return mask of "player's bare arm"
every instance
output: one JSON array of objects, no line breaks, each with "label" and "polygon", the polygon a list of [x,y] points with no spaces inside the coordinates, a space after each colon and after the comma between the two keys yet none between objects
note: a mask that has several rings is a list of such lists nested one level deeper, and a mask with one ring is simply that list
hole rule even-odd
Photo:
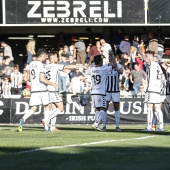
[{"label": "player's bare arm", "polygon": [[142,53],[140,47],[139,49],[139,53],[144,61],[146,62],[146,64],[150,65],[151,63],[149,59],[148,59],[144,53]]},{"label": "player's bare arm", "polygon": [[45,84],[50,85],[54,87],[57,87],[57,83],[53,83],[47,80],[45,77],[44,73],[40,73],[40,82],[44,83]]}]

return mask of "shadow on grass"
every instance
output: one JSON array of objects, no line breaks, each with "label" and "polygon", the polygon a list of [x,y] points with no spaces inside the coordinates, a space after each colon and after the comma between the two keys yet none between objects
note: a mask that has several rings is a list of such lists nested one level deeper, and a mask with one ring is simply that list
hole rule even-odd
[{"label": "shadow on grass", "polygon": [[152,169],[156,170],[158,169],[169,170],[169,166],[170,148],[168,147],[156,147],[144,146],[124,147],[116,146],[108,147],[110,146],[104,147],[91,147],[85,146],[87,147],[76,147],[64,148],[32,152],[19,154],[15,152],[18,151],[28,150],[32,148],[0,148],[0,150],[6,153],[11,153],[9,154],[0,156],[0,167],[2,170],[9,169],[37,169],[35,170],[43,169],[47,169],[66,170],[64,169],[73,170],[114,170],[112,169],[119,170],[144,170],[142,169],[148,170]]}]

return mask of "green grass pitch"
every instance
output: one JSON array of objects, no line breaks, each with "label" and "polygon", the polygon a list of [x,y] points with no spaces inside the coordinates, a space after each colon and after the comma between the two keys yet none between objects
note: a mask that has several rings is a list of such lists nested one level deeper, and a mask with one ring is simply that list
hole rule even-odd
[{"label": "green grass pitch", "polygon": [[57,170],[158,170],[170,170],[170,130],[169,132],[170,125],[164,125],[164,132],[143,132],[141,131],[146,125],[121,125],[122,132],[116,132],[114,129],[116,125],[107,125],[107,132],[98,132],[91,129],[91,125],[56,125],[62,131],[58,132],[44,132],[42,125],[25,125],[23,132],[17,132],[17,125],[0,125],[0,170],[10,170],[14,169],[21,170],[44,170],[42,169]]}]

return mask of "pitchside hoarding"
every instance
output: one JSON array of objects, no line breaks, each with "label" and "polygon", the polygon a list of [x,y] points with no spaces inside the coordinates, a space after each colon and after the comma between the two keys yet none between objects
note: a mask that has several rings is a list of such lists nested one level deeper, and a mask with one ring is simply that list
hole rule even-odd
[{"label": "pitchside hoarding", "polygon": [[97,25],[132,24],[144,24],[145,22],[144,0],[86,0],[3,0],[3,4],[5,8],[4,24],[22,24],[26,25],[33,24],[41,24],[70,25]]},{"label": "pitchside hoarding", "polygon": [[[66,104],[64,110],[61,114],[57,115],[57,123],[60,124],[90,124],[94,122],[94,119],[95,111],[90,102],[85,106],[81,106],[79,103],[79,98],[78,97],[74,98],[73,97],[73,102],[70,104]],[[128,98],[124,99],[121,99],[120,108],[121,116],[120,121],[122,124],[129,123],[146,123],[147,119],[147,110],[146,106],[143,101],[144,101],[144,98]],[[28,109],[29,107],[29,99],[0,99],[0,123],[18,123],[20,118],[21,119]],[[27,121],[27,123],[41,123],[41,119],[43,119],[44,108],[43,106],[39,106],[36,113],[33,114]],[[111,104],[110,102],[109,109],[107,112],[107,123],[111,124],[115,123],[115,115],[112,102]],[[165,103],[162,108],[162,110],[164,114],[164,123],[169,123],[170,121],[170,116],[168,106],[165,107]]]}]

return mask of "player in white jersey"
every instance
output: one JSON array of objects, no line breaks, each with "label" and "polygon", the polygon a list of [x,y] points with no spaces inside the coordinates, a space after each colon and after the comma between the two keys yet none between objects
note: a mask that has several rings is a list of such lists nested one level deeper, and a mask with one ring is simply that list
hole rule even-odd
[{"label": "player in white jersey", "polygon": [[112,101],[113,103],[114,108],[115,112],[116,131],[121,131],[119,127],[120,119],[120,108],[119,110],[120,104],[120,98],[119,81],[119,75],[122,74],[123,74],[123,68],[121,64],[117,63],[117,67],[112,70],[107,76],[107,80],[106,93],[107,108],[107,110],[109,106],[109,102]]},{"label": "player in white jersey", "polygon": [[50,98],[46,85],[50,85],[54,87],[58,86],[57,85],[56,83],[53,83],[49,81],[45,78],[44,67],[42,62],[46,60],[47,57],[46,50],[42,49],[39,49],[37,53],[37,57],[38,55],[37,61],[32,61],[29,66],[29,77],[31,85],[31,95],[29,104],[30,106],[29,110],[26,111],[26,112],[20,121],[18,128],[18,131],[21,132],[23,128],[24,124],[24,123],[32,114],[36,112],[37,108],[37,106],[43,104],[45,109],[44,113],[45,117],[45,124],[46,122],[45,130],[48,130],[49,117],[50,113]]},{"label": "player in white jersey", "polygon": [[[107,103],[105,98],[106,94],[106,84],[107,74],[112,71],[112,69],[116,67],[116,62],[114,57],[110,58],[110,62],[109,66],[108,64],[103,66],[103,60],[101,55],[98,55],[94,57],[94,59],[95,67],[91,68],[89,68],[86,72],[86,74],[90,74],[91,75],[92,83],[92,89],[91,93],[92,99],[92,104],[95,109],[95,121],[93,125],[92,126],[93,129],[101,131],[106,131],[106,117]],[[99,126],[102,119],[103,129],[100,129]],[[91,62],[92,62],[93,58],[90,58]]]},{"label": "player in white jersey", "polygon": [[145,101],[147,104],[147,128],[144,130],[142,131],[152,131],[153,112],[153,105],[155,109],[155,112],[157,112],[159,119],[160,126],[158,130],[156,131],[163,131],[163,113],[162,113],[160,105],[161,101],[160,93],[162,81],[163,79],[163,74],[162,70],[160,66],[157,62],[154,61],[154,52],[150,51],[147,51],[145,56],[143,53],[140,53],[144,60],[148,66],[147,71],[146,69],[147,77],[147,82],[148,80],[145,96]]},{"label": "player in white jersey", "polygon": [[[54,132],[55,131],[59,131],[55,126],[56,122],[56,118],[57,114],[61,113],[64,109],[62,98],[59,95],[58,91],[58,87],[54,87],[50,85],[47,85],[47,88],[49,92],[50,96],[51,103],[53,104],[52,107],[52,112],[51,112],[49,120],[51,121],[51,124],[50,131]],[[49,57],[50,64],[46,65],[45,70],[47,80],[48,80],[53,83],[58,83],[58,77],[59,71],[63,71],[65,69],[75,69],[79,68],[78,66],[74,65],[64,65],[56,64],[57,60],[57,54],[53,53],[51,53],[47,56]],[[45,124],[44,120],[42,120],[43,125]]]}]

